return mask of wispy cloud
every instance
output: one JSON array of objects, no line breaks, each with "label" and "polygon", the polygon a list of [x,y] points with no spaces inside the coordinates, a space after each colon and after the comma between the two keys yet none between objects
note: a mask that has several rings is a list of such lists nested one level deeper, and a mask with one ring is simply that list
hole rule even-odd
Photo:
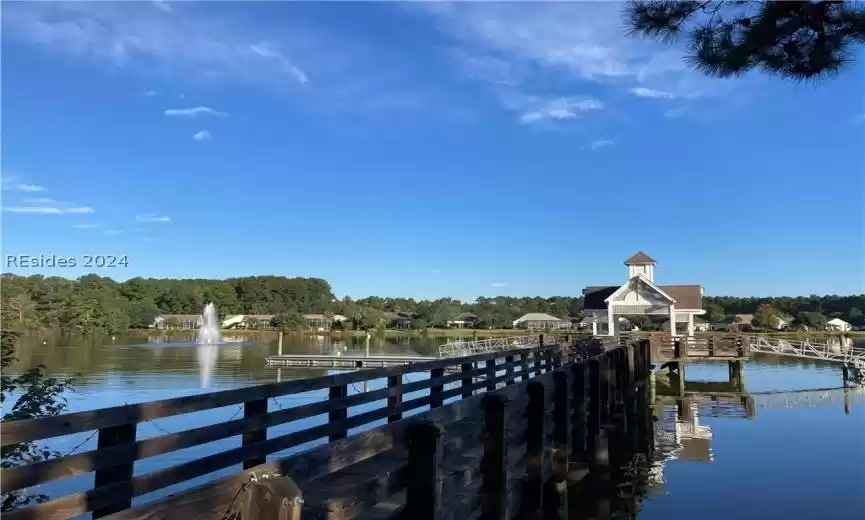
[{"label": "wispy cloud", "polygon": [[31,193],[42,192],[48,191],[43,186],[32,184],[17,183],[13,181],[8,182],[10,183],[4,183],[3,188],[9,190],[14,190]]},{"label": "wispy cloud", "polygon": [[674,119],[683,116],[686,110],[684,107],[680,107],[673,109],[669,110],[664,113],[664,117],[670,119]]},{"label": "wispy cloud", "polygon": [[93,224],[74,224],[70,227],[77,229],[92,229],[98,227],[97,225]]},{"label": "wispy cloud", "polygon": [[87,206],[71,207],[50,206],[46,205],[42,206],[38,205],[32,206],[15,206],[3,207],[3,211],[11,213],[30,214],[82,214],[93,213],[96,211],[92,208]]},{"label": "wispy cloud", "polygon": [[144,92],[144,96],[147,97],[152,97],[157,95],[157,91],[153,89],[148,89],[148,90]]},{"label": "wispy cloud", "polygon": [[450,55],[455,56],[458,70],[468,77],[488,82],[495,90],[505,85],[520,92],[535,90],[538,85],[545,85],[552,93],[567,96],[576,88],[590,84],[595,88],[630,88],[632,95],[666,99],[681,98],[692,99],[718,93],[723,83],[690,70],[681,59],[681,49],[667,47],[655,42],[634,39],[626,35],[622,28],[622,4],[618,2],[542,2],[534,3],[512,2],[413,2],[406,6],[408,10],[422,13],[434,19],[443,35],[452,40],[459,51],[447,50]]},{"label": "wispy cloud", "polygon": [[58,202],[53,199],[44,197],[38,197],[34,198],[25,198],[23,202],[30,204],[36,204],[49,205],[58,204]]},{"label": "wispy cloud", "polygon": [[212,137],[211,133],[207,130],[203,130],[193,134],[192,137],[195,141],[201,141],[210,140],[213,138]]},{"label": "wispy cloud", "polygon": [[197,107],[178,109],[168,109],[164,111],[164,114],[169,117],[179,117],[192,118],[201,115],[207,115],[219,117],[226,117],[227,113],[215,110],[209,107],[203,106],[197,106]]},{"label": "wispy cloud", "polygon": [[598,100],[590,98],[570,97],[545,98],[537,96],[526,96],[519,94],[512,93],[501,96],[504,106],[519,113],[519,121],[524,124],[528,124],[551,120],[559,121],[578,118],[584,112],[600,110],[604,108],[604,104]]},{"label": "wispy cloud", "polygon": [[136,216],[135,220],[139,222],[152,223],[160,222],[163,223],[170,222],[170,218],[164,215],[150,214],[140,214]]},{"label": "wispy cloud", "polygon": [[675,99],[675,95],[669,92],[658,90],[651,89],[643,87],[637,87],[629,89],[629,92],[633,95],[639,97],[647,98],[666,99]]},{"label": "wispy cloud", "polygon": [[165,1],[161,0],[153,0],[153,5],[158,9],[164,12],[169,13],[173,11],[171,4]]},{"label": "wispy cloud", "polygon": [[[17,5],[4,5],[3,28],[4,36],[44,47],[56,52],[113,67],[133,68],[149,73],[183,75],[209,80],[215,79],[238,82],[257,83],[298,84],[308,81],[308,76],[288,55],[285,47],[300,47],[287,42],[269,41],[263,45],[260,29],[244,22],[244,16],[228,16],[222,19],[166,2],[156,2],[146,6],[128,2],[119,3],[103,2],[30,2]],[[283,26],[286,35],[305,33],[299,25],[296,31]]]},{"label": "wispy cloud", "polygon": [[124,233],[122,230],[112,229],[107,229],[102,232],[106,235],[113,236],[120,235]]},{"label": "wispy cloud", "polygon": [[614,143],[612,140],[601,139],[593,141],[590,145],[590,149],[593,151],[606,147],[613,145]]},{"label": "wispy cloud", "polygon": [[505,287],[509,284],[506,282],[492,282],[491,285],[493,287],[502,288],[500,287]]}]

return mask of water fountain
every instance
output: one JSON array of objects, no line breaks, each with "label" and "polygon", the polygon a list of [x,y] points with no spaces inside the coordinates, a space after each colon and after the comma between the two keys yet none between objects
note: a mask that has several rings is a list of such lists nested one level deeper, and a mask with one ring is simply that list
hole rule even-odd
[{"label": "water fountain", "polygon": [[202,388],[207,388],[210,386],[211,374],[216,361],[218,345],[220,341],[220,323],[214,303],[208,303],[203,310],[201,324],[198,330],[196,339],[198,360],[200,373],[200,380]]}]

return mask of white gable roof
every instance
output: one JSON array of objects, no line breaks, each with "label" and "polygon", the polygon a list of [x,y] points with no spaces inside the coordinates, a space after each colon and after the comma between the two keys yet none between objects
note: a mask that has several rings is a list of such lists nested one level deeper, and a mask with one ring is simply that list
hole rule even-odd
[{"label": "white gable roof", "polygon": [[835,318],[833,319],[828,321],[827,324],[834,325],[850,325],[849,323],[839,318]]}]

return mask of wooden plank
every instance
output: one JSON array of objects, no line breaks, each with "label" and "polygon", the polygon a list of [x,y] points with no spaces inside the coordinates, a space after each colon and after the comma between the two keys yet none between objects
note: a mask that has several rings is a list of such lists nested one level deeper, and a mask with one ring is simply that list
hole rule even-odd
[{"label": "wooden plank", "polygon": [[[100,487],[120,483],[125,484],[130,481],[134,470],[134,459],[130,457],[115,459],[114,466],[96,472],[94,478],[94,487]],[[130,445],[135,442],[136,432],[136,425],[133,423],[100,430],[97,443],[99,448],[106,448],[119,445]],[[113,501],[110,505],[93,509],[93,518],[100,518],[121,510],[131,507],[132,495],[124,484],[123,491],[116,494]]]}]

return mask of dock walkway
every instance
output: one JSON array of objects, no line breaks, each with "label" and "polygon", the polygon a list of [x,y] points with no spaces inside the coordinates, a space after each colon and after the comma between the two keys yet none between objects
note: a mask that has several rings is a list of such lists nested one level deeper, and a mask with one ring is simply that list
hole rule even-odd
[{"label": "dock walkway", "polygon": [[[583,516],[601,507],[639,501],[639,482],[626,486],[632,491],[624,500],[620,493],[624,480],[636,478],[626,470],[651,459],[653,433],[648,403],[649,349],[646,341],[605,350],[596,342],[582,342],[579,347],[560,340],[547,345],[349,372],[159,401],[0,424],[0,443],[4,447],[72,434],[98,435],[96,449],[0,470],[2,494],[26,493],[28,488],[74,476],[93,474],[93,487],[4,513],[5,520],[64,519],[91,512],[93,517],[117,520],[258,518],[323,519],[331,520],[405,518],[414,520],[511,519],[521,515],[560,519],[564,513]],[[165,417],[227,407],[239,409],[228,421],[142,439],[137,438],[141,423]],[[141,473],[138,461],[233,437],[240,443],[185,461],[179,453],[159,469]],[[279,405],[277,398],[327,390],[327,399],[290,406]],[[221,470],[237,468],[236,474],[179,491],[177,486]],[[144,496],[171,487],[174,494],[136,505]],[[356,383],[375,382],[368,392],[349,393]],[[411,382],[406,375],[425,372],[430,377]],[[272,430],[293,422],[294,429]],[[298,422],[322,416],[326,421]]]}]

